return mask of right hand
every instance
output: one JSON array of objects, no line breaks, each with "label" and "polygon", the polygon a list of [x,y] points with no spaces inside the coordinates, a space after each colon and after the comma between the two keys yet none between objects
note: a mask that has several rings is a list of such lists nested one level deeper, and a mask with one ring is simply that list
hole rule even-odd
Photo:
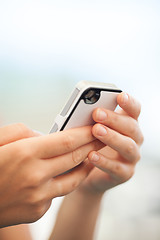
[{"label": "right hand", "polygon": [[[84,127],[65,131],[44,136],[40,136],[31,130],[21,124],[16,125],[12,125],[3,127],[0,128],[0,227],[3,227],[17,224],[34,222],[44,215],[50,206],[53,198],[67,194],[74,190],[86,177],[92,167],[88,162],[84,161],[90,151],[97,150],[103,146],[102,143],[94,138],[91,132],[91,127]],[[61,174],[75,167],[78,166],[69,173]]]},{"label": "right hand", "polygon": [[[93,113],[93,120],[98,123],[93,126],[92,132],[95,137],[107,145],[101,151],[95,152],[91,152],[88,156],[89,161],[95,166],[87,178],[81,186],[80,189],[85,195],[90,193],[93,196],[98,196],[103,195],[105,191],[110,189],[129,180],[133,176],[136,165],[140,158],[140,148],[143,142],[143,135],[138,123],[139,115],[141,111],[141,105],[136,99],[126,93],[122,93],[117,96],[117,103],[121,108],[116,112],[111,111],[106,109],[96,109]],[[102,115],[104,118],[102,119]]]}]

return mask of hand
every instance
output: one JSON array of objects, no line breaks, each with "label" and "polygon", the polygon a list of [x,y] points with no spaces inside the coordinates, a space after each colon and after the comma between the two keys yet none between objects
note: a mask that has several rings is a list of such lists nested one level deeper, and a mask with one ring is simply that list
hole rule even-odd
[{"label": "hand", "polygon": [[99,140],[107,146],[98,152],[94,151],[91,152],[88,157],[90,162],[95,166],[90,173],[87,178],[82,185],[80,189],[89,193],[97,194],[103,194],[107,190],[130,179],[133,175],[135,166],[137,162],[140,158],[140,147],[143,141],[143,136],[139,127],[138,123],[138,119],[140,112],[141,108],[139,103],[132,97],[125,93],[118,94],[117,101],[121,108],[118,112],[114,112],[104,109],[96,109],[93,114],[93,119],[98,123],[94,125],[92,131],[93,135]]},{"label": "hand", "polygon": [[[85,162],[81,163],[87,156],[90,151],[97,150],[102,147],[102,143],[94,138],[91,131],[91,127],[85,127],[52,134],[45,136],[40,136],[36,133],[21,124],[0,127],[0,174],[1,178],[0,185],[0,227],[3,227],[16,224],[33,222],[37,220],[47,211],[51,204],[53,198],[69,193],[75,189],[86,177],[90,170],[90,165]],[[72,171],[66,174],[61,174],[75,166],[79,166]]]}]

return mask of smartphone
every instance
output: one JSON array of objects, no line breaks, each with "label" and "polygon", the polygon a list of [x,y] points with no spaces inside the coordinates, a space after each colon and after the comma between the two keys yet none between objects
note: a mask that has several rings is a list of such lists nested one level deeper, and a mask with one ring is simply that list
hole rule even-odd
[{"label": "smartphone", "polygon": [[122,91],[113,84],[88,81],[80,81],[75,87],[69,99],[62,110],[61,111],[56,117],[50,132],[51,133],[64,130],[67,129],[85,126],[91,125],[95,124],[92,118],[92,113],[94,109],[99,107],[101,108],[105,108],[111,110],[115,110],[115,109],[117,105],[117,93],[118,95]]}]

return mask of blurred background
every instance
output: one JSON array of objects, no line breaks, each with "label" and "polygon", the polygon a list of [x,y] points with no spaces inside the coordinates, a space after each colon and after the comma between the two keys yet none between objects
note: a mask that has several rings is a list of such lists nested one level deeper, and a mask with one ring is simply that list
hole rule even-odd
[{"label": "blurred background", "polygon": [[[89,80],[114,83],[120,88],[137,98],[142,103],[142,111],[139,122],[145,137],[141,153],[142,157],[141,161],[137,166],[135,176],[128,182],[112,190],[104,198],[97,228],[96,240],[103,240],[107,239],[112,240],[156,240],[160,239],[160,115],[159,111],[160,93],[160,0],[139,0],[135,1],[119,0],[84,0],[78,1],[68,0],[25,0],[0,0],[0,119],[1,125],[18,122],[22,122],[31,128],[47,134],[51,127],[55,117],[65,103],[75,84],[81,80]],[[46,240],[54,223],[62,198],[53,201],[52,207],[42,219],[30,226],[34,239]]]}]

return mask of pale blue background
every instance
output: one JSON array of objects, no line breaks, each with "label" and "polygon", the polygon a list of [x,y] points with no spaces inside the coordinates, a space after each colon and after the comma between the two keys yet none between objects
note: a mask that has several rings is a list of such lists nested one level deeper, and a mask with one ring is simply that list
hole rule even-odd
[{"label": "pale blue background", "polygon": [[[132,181],[121,187],[114,190],[110,197],[110,201],[114,202],[112,198],[121,196],[121,200],[118,204],[112,205],[110,209],[116,208],[116,213],[121,214],[122,205],[125,199],[132,195],[127,204],[133,203],[137,200],[135,210],[140,208],[140,200],[144,199],[148,204],[141,217],[146,216],[147,209],[158,205],[160,197],[158,183],[159,185],[159,172],[160,144],[160,115],[159,110],[160,96],[159,92],[160,86],[160,2],[152,0],[140,1],[98,0],[64,1],[34,0],[22,1],[8,0],[4,1],[0,0],[0,103],[1,123],[6,124],[16,122],[22,122],[34,129],[46,133],[50,130],[54,118],[64,104],[75,84],[80,80],[89,80],[102,81],[114,83],[123,90],[137,97],[142,105],[142,111],[140,119],[140,124],[144,134],[145,140],[142,150],[142,160],[137,169],[137,177]],[[145,224],[157,227],[157,232],[160,223],[159,216],[150,223],[153,216],[148,215],[149,223],[141,221],[142,229],[148,229]],[[130,227],[129,235],[125,236],[121,232],[123,240],[131,239],[132,232]],[[158,231],[153,239],[156,240],[160,236]],[[129,212],[124,211],[128,223]],[[102,230],[100,239],[107,233]],[[110,220],[115,213],[110,211]],[[110,239],[117,239],[116,237],[110,235]],[[109,229],[113,229],[110,222]],[[114,222],[113,226],[120,226]],[[115,231],[109,233],[115,235]],[[123,224],[121,217],[119,221]],[[118,232],[119,240],[121,235]],[[106,209],[106,219],[108,213]],[[139,237],[134,239],[144,239]]]}]

